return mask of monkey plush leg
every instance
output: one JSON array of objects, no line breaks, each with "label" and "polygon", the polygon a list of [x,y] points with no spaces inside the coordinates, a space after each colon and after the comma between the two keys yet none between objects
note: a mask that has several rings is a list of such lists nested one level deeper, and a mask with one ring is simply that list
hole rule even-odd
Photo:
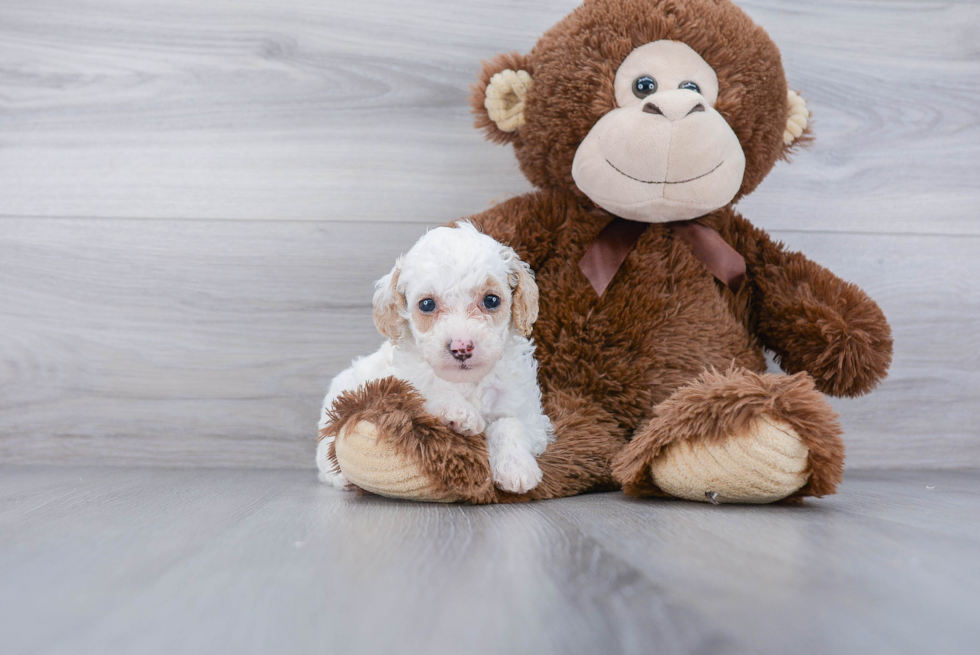
[{"label": "monkey plush leg", "polygon": [[764,503],[834,493],[842,474],[844,448],[836,415],[805,373],[792,376],[754,373],[734,368],[726,373],[705,372],[698,380],[678,390],[656,408],[654,417],[637,431],[632,442],[617,455],[613,467],[614,475],[628,495],[664,495],[715,503]]},{"label": "monkey plush leg", "polygon": [[557,438],[537,460],[543,476],[538,486],[523,494],[508,493],[494,487],[485,437],[461,435],[452,431],[424,410],[424,400],[406,383],[390,377],[341,395],[334,403],[329,420],[321,433],[324,439],[336,437],[328,454],[331,462],[337,464],[349,482],[364,490],[383,496],[433,502],[464,502],[477,504],[561,497],[591,491],[617,488],[611,473],[611,459],[626,443],[622,428],[593,403],[570,394],[556,393],[545,399],[545,406],[555,428]]},{"label": "monkey plush leg", "polygon": [[321,434],[321,443],[335,437],[327,455],[329,462],[337,465],[350,483],[366,491],[390,497],[435,502],[460,502],[483,503],[492,502],[494,494],[485,441],[482,435],[469,436],[456,433],[444,426],[439,418],[425,411],[423,398],[406,382],[389,377],[369,383],[353,391],[344,392],[335,400]]}]

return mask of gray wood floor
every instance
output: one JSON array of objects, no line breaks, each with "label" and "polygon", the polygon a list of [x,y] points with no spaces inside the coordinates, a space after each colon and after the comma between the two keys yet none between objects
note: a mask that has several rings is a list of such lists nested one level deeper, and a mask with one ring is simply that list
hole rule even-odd
[{"label": "gray wood floor", "polygon": [[22,467],[0,467],[0,643],[4,654],[163,653],[817,653],[974,654],[980,651],[980,485],[978,472],[868,472],[850,475],[837,496],[795,507],[719,507],[675,501],[631,501],[616,493],[513,506],[472,507],[424,505],[350,494],[323,487],[306,471]]}]

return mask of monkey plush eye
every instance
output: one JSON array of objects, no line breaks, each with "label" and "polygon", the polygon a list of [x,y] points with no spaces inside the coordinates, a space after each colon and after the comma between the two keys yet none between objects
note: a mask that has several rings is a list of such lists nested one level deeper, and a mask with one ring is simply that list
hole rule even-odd
[{"label": "monkey plush eye", "polygon": [[498,296],[491,294],[489,294],[484,297],[483,301],[483,305],[488,309],[494,309],[498,307],[500,303],[500,300]]},{"label": "monkey plush eye", "polygon": [[434,300],[430,298],[426,298],[421,300],[418,305],[421,312],[425,313],[429,313],[433,312],[436,308],[436,304]]},{"label": "monkey plush eye", "polygon": [[677,87],[680,89],[684,89],[693,91],[700,94],[700,89],[698,85],[691,81],[684,81]]},{"label": "monkey plush eye", "polygon": [[638,98],[644,98],[656,92],[657,86],[655,79],[649,76],[641,76],[634,81],[632,89],[634,95]]}]

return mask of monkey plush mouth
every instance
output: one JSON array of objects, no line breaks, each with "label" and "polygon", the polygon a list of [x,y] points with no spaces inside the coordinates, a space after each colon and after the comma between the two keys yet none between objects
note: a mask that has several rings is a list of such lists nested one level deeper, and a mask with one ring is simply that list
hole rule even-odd
[{"label": "monkey plush mouth", "polygon": [[606,163],[620,174],[632,180],[646,184],[682,184],[697,180],[707,176],[716,171],[724,162],[724,160],[707,172],[692,178],[686,180],[672,181],[648,181],[639,179],[629,175],[620,170],[607,159],[606,158]]}]

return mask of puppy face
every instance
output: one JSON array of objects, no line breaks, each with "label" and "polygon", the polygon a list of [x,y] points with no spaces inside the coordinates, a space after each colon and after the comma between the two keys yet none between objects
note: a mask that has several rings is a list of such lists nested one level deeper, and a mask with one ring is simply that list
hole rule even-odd
[{"label": "puppy face", "polygon": [[456,228],[440,227],[427,233],[395,265],[390,273],[377,282],[374,300],[374,318],[379,331],[397,344],[409,338],[438,376],[452,382],[475,382],[484,376],[500,359],[507,340],[514,332],[528,337],[537,314],[537,289],[529,267],[518,259],[514,251],[478,231],[470,223],[462,222]]}]

